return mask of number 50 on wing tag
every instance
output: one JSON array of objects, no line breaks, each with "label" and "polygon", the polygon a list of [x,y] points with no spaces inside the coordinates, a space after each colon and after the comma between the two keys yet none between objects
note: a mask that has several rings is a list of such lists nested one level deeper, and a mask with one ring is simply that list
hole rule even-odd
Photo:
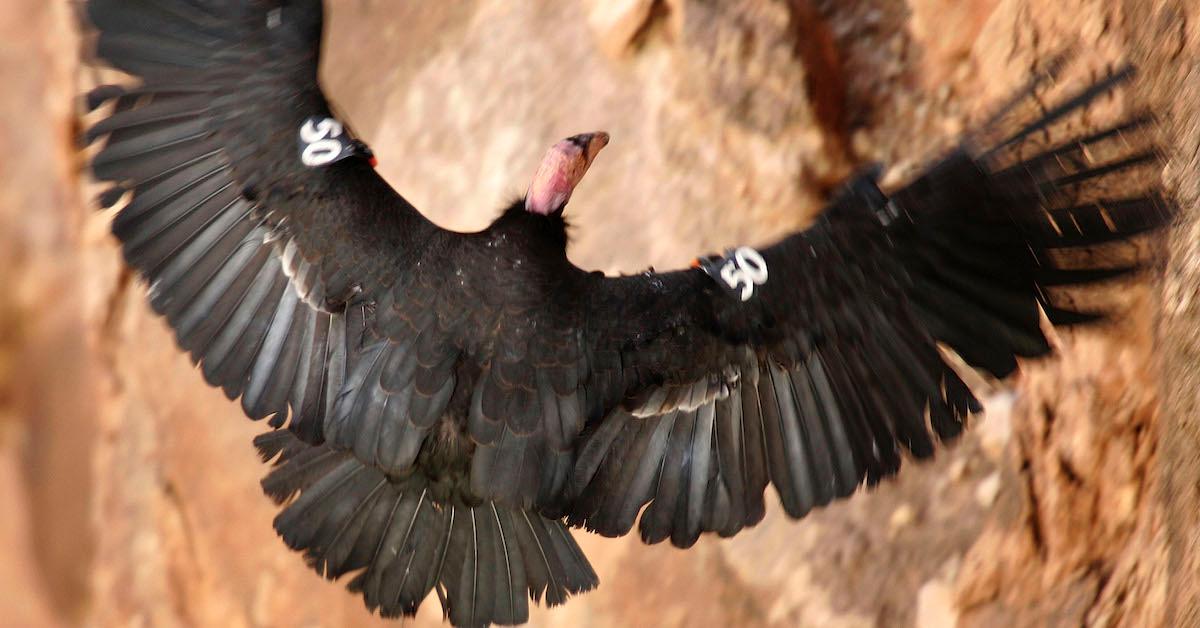
[{"label": "number 50 on wing tag", "polygon": [[301,162],[306,166],[312,168],[320,168],[357,155],[365,157],[374,163],[373,153],[362,142],[352,139],[347,135],[343,124],[334,118],[315,116],[305,120],[299,130],[299,145]]},{"label": "number 50 on wing tag", "polygon": [[727,253],[725,257],[710,257],[699,260],[699,267],[725,289],[727,293],[743,302],[748,301],[753,295],[756,287],[767,282],[769,273],[766,261],[758,251],[748,246],[743,246]]}]

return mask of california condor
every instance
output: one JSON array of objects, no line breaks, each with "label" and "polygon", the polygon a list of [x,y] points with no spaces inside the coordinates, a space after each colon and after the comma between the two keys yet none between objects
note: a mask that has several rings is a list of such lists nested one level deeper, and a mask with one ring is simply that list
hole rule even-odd
[{"label": "california condor", "polygon": [[208,381],[275,429],[255,441],[273,467],[262,486],[283,508],[274,527],[324,577],[354,573],[348,587],[385,616],[411,615],[434,589],[455,626],[526,621],[530,598],[554,605],[599,583],[567,526],[623,536],[639,521],[642,539],[688,547],[705,531],[729,536],[763,519],[765,487],[772,483],[788,515],[796,518],[897,472],[904,454],[925,459],[981,407],[939,346],[998,378],[1014,372],[1018,359],[1051,352],[1041,324],[1074,325],[1099,319],[1104,309],[1080,306],[1063,287],[1110,279],[1137,269],[1143,261],[1104,254],[1106,247],[1164,225],[1173,211],[1158,189],[1158,151],[1147,141],[1149,118],[1138,117],[1048,146],[1043,131],[1126,82],[1132,72],[1124,68],[1032,115],[1043,76],[931,167],[889,196],[879,189],[874,170],[852,178],[810,227],[762,248],[743,247],[700,259],[692,269],[611,277],[569,263],[563,209],[608,136],[598,132],[569,138],[551,148],[525,195],[479,233],[451,233],[426,219],[375,172],[372,153],[333,114],[317,80],[323,17],[321,0],[86,0],[98,60],[139,80],[92,90],[87,104],[107,111],[86,137],[103,144],[90,161],[95,178],[111,183],[100,204],[121,207],[112,224],[127,261],[149,283],[149,298]]}]

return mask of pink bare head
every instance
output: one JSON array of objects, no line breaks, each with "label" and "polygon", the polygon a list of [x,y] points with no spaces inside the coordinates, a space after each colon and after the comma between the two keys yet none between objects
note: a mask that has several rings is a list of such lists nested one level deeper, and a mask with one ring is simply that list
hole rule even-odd
[{"label": "pink bare head", "polygon": [[574,189],[580,182],[596,156],[609,143],[609,135],[604,132],[596,132],[577,135],[558,142],[546,153],[535,175],[526,195],[525,204],[527,211],[542,215],[548,215],[561,211],[569,200]]}]

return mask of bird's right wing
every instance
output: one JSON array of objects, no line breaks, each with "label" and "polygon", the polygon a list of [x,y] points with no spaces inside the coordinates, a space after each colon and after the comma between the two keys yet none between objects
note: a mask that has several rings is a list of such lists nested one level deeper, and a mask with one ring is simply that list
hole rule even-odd
[{"label": "bird's right wing", "polygon": [[87,0],[86,12],[96,31],[95,56],[141,81],[135,85],[99,88],[89,96],[93,107],[113,100],[112,111],[90,129],[89,139],[104,142],[91,161],[96,178],[113,184],[103,204],[125,203],[112,223],[127,262],[150,283],[151,305],[164,316],[209,383],[240,399],[248,416],[291,428],[267,433],[256,441],[264,455],[276,462],[263,488],[285,507],[274,523],[280,535],[326,578],[359,571],[349,585],[385,616],[411,615],[435,587],[453,624],[463,626],[526,622],[531,599],[557,604],[596,585],[596,576],[564,524],[513,504],[485,502],[467,505],[421,473],[410,472],[427,434],[443,415],[455,382],[456,338],[445,322],[484,312],[487,305],[438,299],[454,272],[446,261],[470,236],[446,232],[425,219],[374,171],[368,154],[333,117],[317,81],[323,12],[321,0]]},{"label": "bird's right wing", "polygon": [[[206,380],[240,401],[249,417],[288,426],[306,441],[321,442],[324,426],[379,297],[387,295],[392,326],[414,325],[436,282],[414,279],[414,270],[427,256],[443,254],[457,236],[429,222],[374,171],[371,154],[335,119],[317,81],[324,13],[321,0],[218,2],[175,0],[88,0],[85,11],[93,27],[95,60],[134,76],[136,84],[97,87],[87,98],[92,109],[112,101],[112,110],[87,131],[87,140],[104,142],[90,162],[96,178],[113,184],[102,196],[104,206],[125,202],[111,225],[127,261],[151,285],[150,304],[170,323],[182,348],[201,366]],[[444,368],[412,396],[436,406],[451,376]]]}]

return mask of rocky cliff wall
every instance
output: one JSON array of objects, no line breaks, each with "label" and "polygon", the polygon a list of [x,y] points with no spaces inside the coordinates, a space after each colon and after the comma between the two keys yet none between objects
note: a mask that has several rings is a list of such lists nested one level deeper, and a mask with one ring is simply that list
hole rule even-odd
[{"label": "rocky cliff wall", "polygon": [[[615,137],[571,203],[576,263],[615,272],[683,264],[698,252],[767,239],[806,223],[835,183],[866,162],[885,162],[888,182],[900,182],[1024,79],[1037,62],[1070,45],[1095,71],[1123,58],[1138,60],[1146,70],[1133,99],[1112,107],[1152,106],[1161,113],[1173,153],[1168,175],[1195,204],[1200,8],[1166,0],[866,0],[849,4],[830,0],[565,0],[561,2],[333,0],[326,84],[343,111],[380,156],[381,171],[414,203],[447,227],[479,227],[521,190],[546,145],[573,132],[604,128]],[[1061,357],[1026,365],[1011,389],[990,385],[989,410],[960,443],[873,491],[793,523],[774,510],[763,524],[730,540],[705,539],[689,552],[582,535],[603,587],[557,610],[535,613],[534,625],[932,626],[937,625],[1155,625],[1195,608],[1197,481],[1197,274],[1193,228],[1174,237],[1165,293],[1152,286],[1124,295],[1137,318],[1114,328],[1060,335]],[[155,625],[373,625],[357,599],[312,574],[270,530],[275,509],[257,488],[263,469],[249,443],[258,429],[218,392],[207,388],[145,304],[145,288],[126,273],[73,149],[73,94],[99,77],[77,65],[79,40],[68,4],[12,0],[0,7],[0,72],[7,86],[0,103],[0,278],[0,432],[0,615],[24,624]],[[436,626],[441,616],[431,600],[416,623]]]}]

